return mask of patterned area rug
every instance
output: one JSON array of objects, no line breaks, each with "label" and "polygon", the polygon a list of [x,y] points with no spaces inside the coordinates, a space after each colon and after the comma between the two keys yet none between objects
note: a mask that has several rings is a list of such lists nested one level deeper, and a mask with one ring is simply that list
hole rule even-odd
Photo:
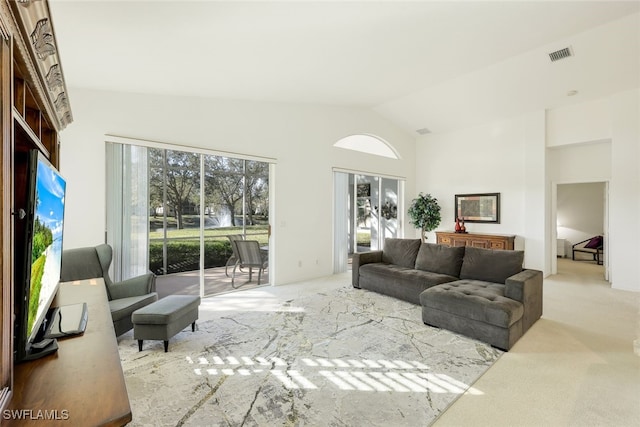
[{"label": "patterned area rug", "polygon": [[133,426],[429,426],[462,393],[483,393],[470,387],[503,353],[483,343],[422,324],[420,306],[349,286],[288,301],[277,311],[220,312],[220,318],[199,323],[194,333],[189,326],[171,340],[168,353],[164,353],[162,342],[148,341],[140,353],[131,332],[121,338],[119,348],[133,415]]}]

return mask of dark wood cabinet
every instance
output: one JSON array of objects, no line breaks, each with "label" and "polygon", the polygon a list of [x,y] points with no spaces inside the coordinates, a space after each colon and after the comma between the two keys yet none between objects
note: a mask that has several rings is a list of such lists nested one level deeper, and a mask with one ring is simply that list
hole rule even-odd
[{"label": "dark wood cabinet", "polygon": [[[62,305],[87,302],[89,319],[86,331],[82,337],[60,339],[57,352],[39,359],[15,365],[13,351],[14,320],[17,306],[14,302],[17,286],[18,256],[24,245],[24,231],[17,214],[26,204],[26,188],[29,151],[37,148],[55,167],[59,169],[59,146],[58,133],[73,121],[47,0],[0,0],[0,120],[2,124],[0,159],[2,178],[0,182],[0,246],[2,250],[0,264],[0,317],[2,321],[0,332],[1,351],[0,366],[0,408],[3,414],[2,425],[125,425],[132,417],[104,283],[62,284],[53,303]],[[39,411],[48,414],[42,419]]]},{"label": "dark wood cabinet", "polygon": [[0,121],[2,125],[0,152],[1,177],[0,182],[0,247],[1,251],[0,268],[0,316],[2,324],[0,331],[1,354],[0,361],[0,409],[4,408],[15,399],[13,393],[16,383],[13,354],[13,341],[15,305],[14,300],[16,281],[16,255],[24,246],[24,232],[17,220],[19,210],[25,207],[28,150],[39,149],[55,167],[59,167],[58,132],[73,120],[67,97],[67,91],[58,54],[55,36],[47,1],[32,1],[0,0]]},{"label": "dark wood cabinet", "polygon": [[507,250],[513,250],[514,248],[515,235],[489,234],[467,233],[443,232],[436,232],[437,240],[436,244],[441,244],[449,246],[467,246],[490,249]]}]

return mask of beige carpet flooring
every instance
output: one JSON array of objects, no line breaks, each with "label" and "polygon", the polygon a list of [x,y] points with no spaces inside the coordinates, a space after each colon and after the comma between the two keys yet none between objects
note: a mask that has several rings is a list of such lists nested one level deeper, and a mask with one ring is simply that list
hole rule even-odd
[{"label": "beige carpet flooring", "polygon": [[544,315],[508,353],[504,354],[473,386],[483,394],[461,396],[436,422],[435,427],[461,426],[640,426],[640,355],[634,353],[634,340],[638,340],[640,335],[639,313],[640,309],[640,294],[612,289],[604,279],[603,267],[587,262],[576,262],[566,259],[558,259],[558,274],[544,279]]}]

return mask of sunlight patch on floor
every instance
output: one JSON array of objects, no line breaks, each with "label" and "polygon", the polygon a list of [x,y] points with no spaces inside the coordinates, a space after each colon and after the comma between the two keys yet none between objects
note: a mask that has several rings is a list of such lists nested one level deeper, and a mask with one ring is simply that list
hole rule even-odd
[{"label": "sunlight patch on floor", "polygon": [[258,357],[213,356],[209,357],[186,357],[187,364],[197,366],[192,368],[196,376],[247,376],[268,372],[276,378],[288,389],[299,389],[312,390],[321,388],[321,384],[331,384],[343,391],[418,393],[441,393],[482,395],[482,392],[448,375],[432,372],[430,367],[418,361],[389,360],[304,358],[300,359],[302,368],[293,370],[288,362],[279,357]]}]

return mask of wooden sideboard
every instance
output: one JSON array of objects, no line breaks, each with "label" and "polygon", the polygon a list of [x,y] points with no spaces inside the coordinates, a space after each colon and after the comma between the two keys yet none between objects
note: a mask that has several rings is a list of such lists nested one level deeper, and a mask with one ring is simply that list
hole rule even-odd
[{"label": "wooden sideboard", "polygon": [[437,231],[436,234],[437,240],[436,244],[441,244],[449,246],[467,246],[490,249],[507,250],[514,250],[515,235],[488,234],[468,233],[442,232]]},{"label": "wooden sideboard", "polygon": [[102,279],[90,279],[80,281],[62,283],[53,305],[64,305],[87,302],[88,320],[86,330],[83,335],[58,340],[59,351],[43,358],[15,365],[13,397],[3,415],[2,425],[17,426],[29,425],[40,426],[50,425],[99,426],[123,426],[132,420],[132,415],[104,283]]}]

